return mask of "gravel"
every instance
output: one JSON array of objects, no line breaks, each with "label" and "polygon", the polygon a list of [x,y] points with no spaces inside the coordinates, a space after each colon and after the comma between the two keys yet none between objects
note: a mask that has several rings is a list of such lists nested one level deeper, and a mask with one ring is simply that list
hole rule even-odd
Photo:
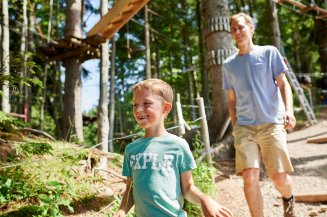
[{"label": "gravel", "polygon": [[[319,144],[307,143],[307,139],[327,137],[327,120],[321,121],[316,125],[308,127],[288,134],[288,143],[290,155],[295,171],[291,174],[293,182],[293,190],[295,195],[302,194],[327,194],[327,143]],[[229,208],[236,217],[250,217],[250,215],[243,191],[243,181],[241,177],[235,176],[233,168],[235,163],[232,160],[219,163],[222,173],[216,177],[216,182],[218,193],[217,199],[219,203]],[[279,193],[275,189],[272,183],[269,179],[264,178],[260,183],[262,193],[264,202],[264,211],[265,217],[283,217],[283,208]],[[327,217],[327,203],[309,203],[297,202],[295,208],[296,212],[296,216],[301,217],[316,216],[323,217]]]}]

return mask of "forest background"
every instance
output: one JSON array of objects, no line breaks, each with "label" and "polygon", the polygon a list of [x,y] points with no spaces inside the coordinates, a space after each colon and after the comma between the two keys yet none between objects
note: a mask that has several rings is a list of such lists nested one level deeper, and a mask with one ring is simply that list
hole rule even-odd
[{"label": "forest background", "polygon": [[[2,75],[9,75],[15,78],[23,78],[22,82],[8,87],[5,77],[1,77],[2,87],[2,111],[9,113],[26,114],[29,127],[48,132],[55,137],[92,146],[97,143],[105,143],[113,138],[140,132],[132,116],[132,100],[131,87],[138,81],[151,77],[164,79],[172,85],[175,93],[181,93],[184,119],[189,123],[200,116],[194,106],[198,96],[203,96],[207,111],[211,143],[216,143],[229,137],[227,132],[224,137],[218,136],[227,120],[227,106],[225,96],[221,88],[221,62],[210,54],[222,49],[222,57],[225,58],[235,51],[227,25],[221,29],[211,30],[214,17],[225,18],[232,14],[243,11],[254,17],[256,29],[255,44],[270,44],[278,46],[289,61],[300,81],[306,85],[305,92],[319,115],[319,109],[326,104],[327,42],[326,16],[318,19],[319,15],[316,10],[300,13],[296,7],[264,0],[235,0],[231,1],[217,0],[159,0],[151,1],[109,40],[97,47],[108,55],[91,67],[87,67],[87,58],[78,57],[59,59],[53,62],[46,58],[47,52],[54,48],[53,43],[68,37],[85,38],[92,22],[109,10],[115,1],[70,0],[66,1],[58,0],[2,0],[2,35]],[[83,85],[89,76],[98,77],[100,99],[83,98],[84,101],[99,100],[98,106],[83,112],[81,108],[81,92],[89,87]],[[120,143],[102,144],[101,150],[123,151]],[[326,8],[326,0],[309,1],[300,1],[306,5],[315,4],[322,8]],[[167,127],[177,126],[176,109],[167,121]],[[307,121],[302,111],[296,113],[299,123]],[[277,19],[279,24],[279,33],[272,25]],[[300,107],[295,96],[295,107]],[[276,45],[276,37],[282,42]],[[9,30],[9,41],[5,40]],[[23,85],[32,81],[32,85]],[[222,20],[222,24],[229,24]],[[43,85],[35,81],[40,80]]]}]

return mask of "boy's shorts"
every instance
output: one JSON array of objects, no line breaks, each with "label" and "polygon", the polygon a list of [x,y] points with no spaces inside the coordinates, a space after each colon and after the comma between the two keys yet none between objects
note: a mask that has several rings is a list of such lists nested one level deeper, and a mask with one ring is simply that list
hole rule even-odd
[{"label": "boy's shorts", "polygon": [[244,169],[251,168],[260,168],[260,154],[266,169],[267,173],[273,173],[292,172],[293,169],[288,152],[286,136],[287,136],[286,131],[283,125],[279,124],[262,124],[264,125],[253,126],[249,126],[235,125],[233,131],[234,140],[234,144],[236,151],[236,174],[240,176]]}]

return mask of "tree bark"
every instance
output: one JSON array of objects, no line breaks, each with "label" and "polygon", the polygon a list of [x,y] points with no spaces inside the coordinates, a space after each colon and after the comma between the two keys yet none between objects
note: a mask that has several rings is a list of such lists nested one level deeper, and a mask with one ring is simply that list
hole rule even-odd
[{"label": "tree bark", "polygon": [[228,13],[228,0],[202,0],[202,13],[204,17],[205,37],[205,42],[207,54],[210,79],[212,91],[212,114],[209,121],[210,136],[210,140],[212,143],[216,142],[223,124],[228,116],[227,101],[225,92],[222,88],[222,61],[233,53],[233,45],[230,31]]},{"label": "tree bark", "polygon": [[115,111],[115,73],[116,69],[115,68],[116,48],[116,42],[114,38],[112,40],[112,48],[111,59],[110,78],[110,92],[109,111],[109,150],[110,152],[114,152],[113,142],[112,140],[114,137],[114,131]]},{"label": "tree bark", "polygon": [[[8,5],[8,1],[6,0],[2,0],[2,70],[1,70],[3,75],[9,75],[10,73],[9,63],[10,57],[9,44],[10,40],[9,35],[9,18]],[[3,112],[10,113],[11,108],[10,105],[9,99],[10,95],[8,82],[4,80],[2,88],[3,94],[1,103],[2,109]]]},{"label": "tree bark", "polygon": [[268,17],[269,23],[271,28],[270,28],[272,32],[271,37],[272,44],[282,53],[283,52],[282,47],[281,41],[281,37],[278,19],[276,4],[274,0],[268,0],[267,3],[267,7]]},{"label": "tree bark", "polygon": [[[44,116],[45,116],[44,112],[47,100],[46,101],[47,93],[47,84],[48,66],[48,62],[46,59],[44,67],[43,84],[44,87],[43,90],[41,103],[40,114],[40,127],[41,131],[43,130],[44,126]],[[49,43],[51,39],[52,22],[53,6],[53,0],[50,0],[49,5],[49,17],[48,24],[47,39],[47,43]]]},{"label": "tree bark", "polygon": [[313,35],[315,36],[314,41],[318,49],[320,66],[321,66],[321,72],[323,73],[327,73],[327,36],[327,20],[325,19],[315,19],[315,25],[314,30],[315,34]]},{"label": "tree bark", "polygon": [[[27,9],[27,0],[23,0],[23,18],[22,27],[21,44],[20,48],[21,58],[23,63],[22,68],[23,76],[26,77],[30,77],[27,73],[26,66],[27,61],[28,43],[28,34],[27,30],[28,26]],[[23,97],[20,103],[19,113],[24,114],[25,110],[26,112],[25,116],[26,115],[24,119],[27,121],[27,109],[28,103],[27,105],[28,93],[28,89],[29,89],[27,85],[21,85],[20,87],[20,91]]]},{"label": "tree bark", "polygon": [[[64,106],[63,117],[63,135],[65,139],[70,139],[71,135],[76,135],[77,139],[81,142],[84,140],[83,135],[83,127],[81,105],[81,62],[78,57],[73,57],[64,61],[65,71],[65,80],[64,91],[65,93],[63,99]],[[66,17],[66,26],[65,37],[68,38],[72,36],[81,38],[81,21],[80,17],[81,9],[81,0],[67,0]]]},{"label": "tree bark", "polygon": [[146,79],[148,79],[152,77],[151,74],[151,60],[150,43],[150,29],[148,15],[148,7],[149,6],[145,5],[144,13],[145,31],[145,40],[146,58]]},{"label": "tree bark", "polygon": [[[198,25],[199,45],[200,54],[199,57],[201,75],[202,91],[202,95],[206,106],[210,106],[211,102],[210,103],[209,88],[209,80],[208,76],[207,65],[205,55],[206,52],[205,49],[204,31],[203,26],[203,18],[201,14],[202,8],[201,0],[198,0],[197,5],[197,13]],[[206,114],[209,115],[208,111],[206,111]]]},{"label": "tree bark", "polygon": [[[109,125],[108,114],[108,79],[109,65],[108,67],[109,61],[109,55],[108,40],[106,40],[106,42],[101,44],[101,59],[100,82],[100,94],[98,110],[98,142],[102,144],[101,145],[97,147],[103,151],[108,152]],[[104,16],[108,11],[108,1],[106,0],[101,0],[101,16]]]}]

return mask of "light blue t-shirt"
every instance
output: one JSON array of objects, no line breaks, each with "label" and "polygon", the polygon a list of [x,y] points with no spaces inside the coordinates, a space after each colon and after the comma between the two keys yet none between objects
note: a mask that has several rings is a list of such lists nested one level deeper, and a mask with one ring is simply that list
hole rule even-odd
[{"label": "light blue t-shirt", "polygon": [[160,137],[150,138],[141,138],[127,145],[125,151],[123,170],[122,175],[132,177],[133,183],[133,196],[135,208],[135,213],[137,217],[185,217],[188,215],[182,209],[184,202],[181,187],[180,177],[181,173],[194,169],[196,165],[188,144],[184,139],[172,134],[167,134]]},{"label": "light blue t-shirt", "polygon": [[284,62],[282,57],[276,48],[272,46],[259,46],[255,45],[254,49],[250,53],[243,55],[235,54],[225,60],[223,66],[223,89],[227,90],[232,89],[236,92],[236,107],[237,125],[257,125],[270,123],[283,124],[283,116],[285,112],[285,107],[279,89],[275,80],[276,77],[287,70],[287,66]]}]

